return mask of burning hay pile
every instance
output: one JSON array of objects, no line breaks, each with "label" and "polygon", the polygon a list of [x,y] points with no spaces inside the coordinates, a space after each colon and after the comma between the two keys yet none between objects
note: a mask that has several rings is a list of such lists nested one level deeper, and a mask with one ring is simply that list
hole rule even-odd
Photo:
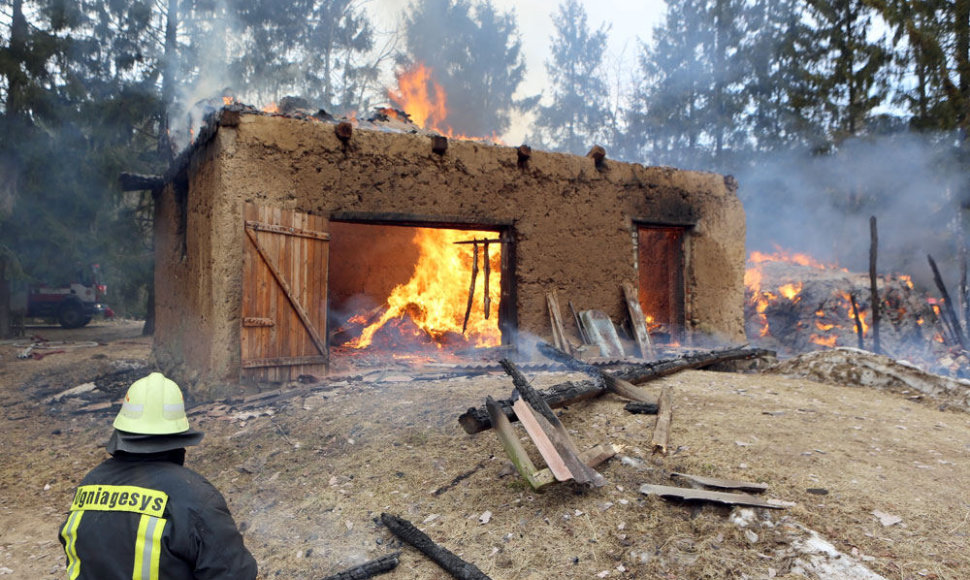
[{"label": "burning hay pile", "polygon": [[895,274],[877,278],[879,327],[874,326],[870,278],[868,274],[853,273],[843,268],[825,265],[803,254],[764,254],[753,251],[745,277],[746,292],[745,309],[746,333],[754,344],[788,355],[836,347],[854,347],[882,352],[894,358],[908,360],[936,373],[963,377],[970,367],[970,360],[960,346],[947,339],[940,302],[917,288],[908,276]]}]

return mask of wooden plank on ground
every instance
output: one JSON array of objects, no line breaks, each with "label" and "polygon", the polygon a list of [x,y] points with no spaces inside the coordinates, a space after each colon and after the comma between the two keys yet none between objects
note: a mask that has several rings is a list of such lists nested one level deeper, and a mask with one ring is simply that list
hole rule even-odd
[{"label": "wooden plank on ground", "polygon": [[[734,360],[742,360],[775,355],[774,351],[739,347],[735,348],[715,350],[653,362],[639,364],[629,371],[617,374],[614,379],[642,383],[672,374],[682,370],[702,368],[715,363]],[[539,393],[552,409],[597,397],[608,391],[606,376],[613,376],[603,372],[605,376],[595,375],[597,380],[583,381],[570,381],[554,385]],[[492,425],[485,408],[470,408],[458,417],[458,421],[467,433],[472,434],[490,429]],[[508,398],[496,401],[510,422],[518,419],[511,408],[512,402]],[[544,348],[541,342],[539,346],[540,352]],[[575,361],[580,364],[586,364],[581,361]],[[553,348],[546,344],[545,348]]]},{"label": "wooden plank on ground", "polygon": [[705,501],[730,505],[757,507],[775,509],[784,509],[785,506],[747,494],[722,492],[659,485],[643,484],[640,488],[640,493],[647,495],[656,495],[666,498],[673,498],[694,501]]},{"label": "wooden plank on ground", "polygon": [[704,486],[722,489],[732,489],[741,490],[750,493],[762,493],[768,489],[768,484],[730,480],[673,472],[670,477],[682,479]]},{"label": "wooden plank on ground", "polygon": [[394,553],[386,555],[324,578],[321,580],[365,580],[374,576],[386,573],[396,568],[399,563],[400,552],[394,552]]},{"label": "wooden plank on ground", "polygon": [[557,481],[566,481],[573,478],[573,474],[567,466],[564,459],[560,454],[555,444],[551,441],[549,433],[540,425],[539,420],[525,401],[519,397],[512,405],[521,423],[532,440],[546,464]]},{"label": "wooden plank on ground", "polygon": [[460,580],[489,580],[489,577],[473,564],[465,561],[447,549],[437,544],[429,537],[405,519],[386,513],[381,513],[381,520],[395,536],[422,552],[454,577]]},{"label": "wooden plank on ground", "polygon": [[632,327],[634,331],[635,338],[640,351],[641,358],[653,358],[655,356],[646,325],[646,321],[638,297],[637,291],[631,283],[627,282],[622,285],[622,287]]},{"label": "wooden plank on ground", "polygon": [[[535,480],[536,468],[516,435],[510,422],[492,397],[488,396],[485,403],[494,427],[503,447],[521,476],[528,481],[535,490],[542,485]],[[551,470],[548,477],[553,478]]]},{"label": "wooden plank on ground", "polygon": [[513,380],[516,389],[528,406],[517,406],[518,401],[512,405],[521,421],[525,424],[525,418],[520,414],[520,410],[531,414],[532,409],[536,411],[535,418],[539,425],[546,434],[558,454],[566,465],[574,480],[580,483],[588,483],[598,487],[606,484],[605,478],[595,470],[590,468],[578,458],[579,453],[572,440],[562,423],[515,365],[507,359],[502,359],[500,363]]},{"label": "wooden plank on ground", "polygon": [[[599,444],[580,453],[578,458],[590,468],[595,468],[602,463],[616,455],[618,451],[612,444]],[[554,476],[549,468],[545,468],[533,474],[531,484],[534,480],[533,488],[537,489],[554,481]]]}]

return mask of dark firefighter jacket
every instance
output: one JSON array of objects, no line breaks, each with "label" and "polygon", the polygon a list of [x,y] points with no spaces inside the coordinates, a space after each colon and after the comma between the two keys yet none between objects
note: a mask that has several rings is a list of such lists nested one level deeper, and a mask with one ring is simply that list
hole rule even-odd
[{"label": "dark firefighter jacket", "polygon": [[83,479],[76,491],[69,515],[61,530],[60,539],[67,556],[67,571],[69,580],[162,579],[220,579],[251,580],[257,577],[257,564],[247,549],[222,496],[204,477],[180,465],[185,450],[174,452],[147,455],[118,453],[95,468]]}]

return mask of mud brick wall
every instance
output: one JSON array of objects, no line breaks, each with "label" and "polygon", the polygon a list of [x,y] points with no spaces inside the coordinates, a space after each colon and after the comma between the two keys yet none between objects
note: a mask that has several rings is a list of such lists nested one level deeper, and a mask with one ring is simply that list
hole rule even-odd
[{"label": "mud brick wall", "polygon": [[[187,381],[232,381],[239,371],[240,304],[244,242],[243,207],[246,202],[340,219],[402,220],[435,224],[486,224],[508,228],[514,242],[514,315],[519,333],[552,338],[544,294],[555,288],[564,304],[569,299],[579,307],[602,309],[618,323],[626,318],[620,283],[636,281],[636,223],[692,224],[685,239],[685,293],[688,336],[726,343],[744,342],[743,301],[745,218],[733,179],[714,174],[609,161],[599,168],[591,158],[534,151],[526,163],[520,165],[515,148],[469,141],[450,141],[444,155],[433,152],[429,135],[357,129],[346,144],[336,137],[333,124],[287,117],[224,111],[219,126],[184,156],[156,203],[156,328],[154,354],[161,368]],[[567,332],[577,333],[568,316]]]}]

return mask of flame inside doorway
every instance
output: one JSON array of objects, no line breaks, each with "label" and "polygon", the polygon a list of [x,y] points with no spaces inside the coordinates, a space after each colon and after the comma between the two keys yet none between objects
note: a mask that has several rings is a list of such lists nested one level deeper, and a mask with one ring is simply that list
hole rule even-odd
[{"label": "flame inside doorway", "polygon": [[[391,262],[397,263],[416,255],[409,279],[405,282],[395,285],[387,296],[374,297],[376,302],[384,301],[382,307],[371,311],[370,315],[359,313],[348,321],[363,326],[360,334],[342,345],[354,349],[374,348],[400,350],[431,347],[439,350],[449,348],[499,346],[502,339],[498,321],[498,307],[501,295],[501,246],[498,232],[481,230],[462,230],[428,227],[401,227],[385,226],[384,229],[413,231],[410,241],[415,247],[384,253],[385,266],[354,264],[364,269],[378,271],[391,267]],[[476,269],[472,299],[469,305],[473,269]],[[377,234],[381,226],[371,226]]]}]

